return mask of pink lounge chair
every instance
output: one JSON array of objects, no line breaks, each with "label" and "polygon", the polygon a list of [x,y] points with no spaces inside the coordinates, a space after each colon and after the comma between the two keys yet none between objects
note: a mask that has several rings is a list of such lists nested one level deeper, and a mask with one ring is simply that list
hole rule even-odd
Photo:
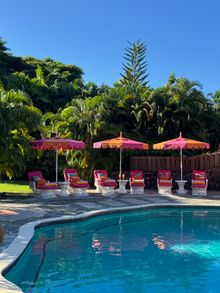
[{"label": "pink lounge chair", "polygon": [[132,195],[134,193],[143,194],[144,192],[145,185],[144,180],[144,175],[142,170],[131,170],[130,173],[130,186]]},{"label": "pink lounge chair", "polygon": [[171,171],[169,170],[158,170],[157,175],[157,185],[159,194],[162,194],[171,193],[172,185],[172,178]]},{"label": "pink lounge chair", "polygon": [[87,195],[87,194],[86,190],[90,188],[88,181],[81,180],[78,174],[76,169],[64,169],[64,178],[67,183],[67,188],[70,194],[72,193],[77,194],[84,195],[82,194]]},{"label": "pink lounge chair", "polygon": [[197,195],[206,196],[207,194],[208,181],[207,176],[207,172],[204,170],[194,170],[192,174],[192,195]]},{"label": "pink lounge chair", "polygon": [[32,171],[27,173],[30,187],[33,191],[34,192],[52,194],[57,195],[57,192],[60,188],[59,184],[55,182],[49,182],[44,179],[42,174],[41,171]]},{"label": "pink lounge chair", "polygon": [[116,181],[109,178],[106,170],[94,170],[94,185],[96,186],[96,190],[104,195],[106,195],[111,194],[115,192],[114,190],[117,185]]}]

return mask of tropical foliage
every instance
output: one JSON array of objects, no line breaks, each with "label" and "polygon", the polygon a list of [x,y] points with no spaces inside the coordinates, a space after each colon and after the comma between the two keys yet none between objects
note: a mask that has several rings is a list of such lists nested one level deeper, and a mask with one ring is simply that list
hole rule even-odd
[{"label": "tropical foliage", "polygon": [[10,178],[19,175],[26,170],[26,164],[28,159],[31,155],[31,151],[30,142],[32,138],[31,134],[33,134],[40,130],[41,120],[41,114],[40,110],[33,106],[31,99],[25,95],[25,93],[18,91],[11,90],[6,92],[3,88],[0,88],[0,126],[1,130],[0,137],[0,154],[1,158],[0,165],[0,174],[6,174]]},{"label": "tropical foliage", "polygon": [[[146,56],[146,45],[140,41],[129,43],[124,55],[124,62],[120,79],[111,87],[104,85],[98,86],[92,82],[85,83],[82,78],[83,70],[75,65],[66,65],[48,58],[41,60],[31,57],[22,58],[13,56],[9,51],[4,40],[0,40],[0,176],[12,178],[25,176],[26,171],[39,163],[38,156],[42,156],[41,166],[48,175],[53,164],[53,154],[39,153],[31,149],[31,142],[35,139],[57,135],[85,141],[86,145],[85,151],[66,151],[61,158],[61,168],[68,165],[77,167],[87,178],[91,178],[93,167],[104,167],[112,170],[117,164],[118,152],[94,150],[92,146],[92,142],[117,136],[121,130],[129,138],[151,143],[176,137],[181,130],[184,136],[211,142],[212,151],[217,149],[220,138],[220,90],[206,96],[202,91],[202,86],[196,81],[190,80],[184,77],[178,78],[173,74],[169,76],[166,84],[158,88],[150,88]],[[108,159],[110,152],[111,160]]]}]

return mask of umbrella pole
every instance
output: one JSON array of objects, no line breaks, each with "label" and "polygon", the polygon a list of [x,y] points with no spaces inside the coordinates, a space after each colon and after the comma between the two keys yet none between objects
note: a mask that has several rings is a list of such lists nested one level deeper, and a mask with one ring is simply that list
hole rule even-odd
[{"label": "umbrella pole", "polygon": [[121,175],[122,171],[122,148],[120,148],[120,160],[119,173],[119,179],[122,179],[122,173]]},{"label": "umbrella pole", "polygon": [[180,148],[180,166],[181,176],[181,180],[183,180],[183,161],[182,148]]},{"label": "umbrella pole", "polygon": [[58,182],[58,149],[56,149],[56,182]]}]

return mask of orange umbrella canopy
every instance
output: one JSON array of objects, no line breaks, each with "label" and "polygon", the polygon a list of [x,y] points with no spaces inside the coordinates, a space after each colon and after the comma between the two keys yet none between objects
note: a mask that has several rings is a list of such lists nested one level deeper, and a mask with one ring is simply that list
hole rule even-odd
[{"label": "orange umbrella canopy", "polygon": [[122,154],[122,150],[125,149],[140,149],[145,150],[149,149],[149,145],[145,143],[140,142],[128,139],[128,138],[123,137],[122,132],[121,132],[119,137],[102,141],[94,143],[93,144],[93,148],[113,148],[120,149],[120,155],[119,174],[119,178],[121,178],[121,172]]},{"label": "orange umbrella canopy", "polygon": [[153,145],[153,149],[179,149],[180,151],[180,163],[181,177],[181,181],[183,178],[183,171],[182,154],[182,150],[185,149],[209,149],[210,147],[209,143],[193,140],[187,138],[183,138],[181,132],[179,136],[180,137],[170,140],[159,143]]},{"label": "orange umbrella canopy", "polygon": [[140,142],[123,137],[122,132],[121,132],[119,137],[106,140],[94,143],[93,146],[93,148],[106,148],[131,149],[140,149],[145,150],[149,149],[149,145],[145,143]]}]

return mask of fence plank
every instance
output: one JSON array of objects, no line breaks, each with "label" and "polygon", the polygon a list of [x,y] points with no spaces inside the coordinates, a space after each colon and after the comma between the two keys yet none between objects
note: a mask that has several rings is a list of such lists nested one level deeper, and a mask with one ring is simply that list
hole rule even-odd
[{"label": "fence plank", "polygon": [[[130,167],[133,169],[141,169],[146,172],[154,172],[160,169],[166,169],[171,170],[175,172],[180,172],[180,158],[178,157],[159,157],[161,156],[155,157],[138,157],[134,156],[130,158]],[[208,170],[214,168],[220,168],[220,152],[215,152],[217,153],[209,154],[203,154],[198,156],[188,157],[183,157],[183,168],[185,172],[191,172],[194,170]]]}]

